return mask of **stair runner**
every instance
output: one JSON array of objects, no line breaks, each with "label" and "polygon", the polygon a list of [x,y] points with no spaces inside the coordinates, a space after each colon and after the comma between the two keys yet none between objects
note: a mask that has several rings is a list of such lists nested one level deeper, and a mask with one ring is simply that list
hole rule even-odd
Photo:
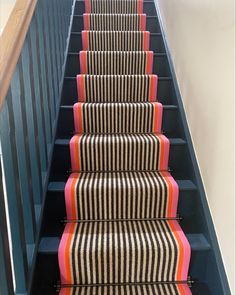
[{"label": "stair runner", "polygon": [[59,295],[96,294],[152,294],[175,295],[192,294],[186,282],[190,258],[190,246],[176,218],[178,199],[178,186],[168,171],[169,141],[161,132],[162,112],[162,105],[156,101],[158,77],[152,74],[153,52],[149,51],[149,34],[146,30],[146,16],[143,12],[143,2],[139,0],[85,0],[84,29],[82,33],[83,49],[79,56],[81,73],[77,77],[78,102],[74,106],[74,122],[76,134],[71,138],[70,145],[72,173],[67,182],[65,190],[65,198],[67,217],[67,223],[59,247],[59,262],[62,287]]}]

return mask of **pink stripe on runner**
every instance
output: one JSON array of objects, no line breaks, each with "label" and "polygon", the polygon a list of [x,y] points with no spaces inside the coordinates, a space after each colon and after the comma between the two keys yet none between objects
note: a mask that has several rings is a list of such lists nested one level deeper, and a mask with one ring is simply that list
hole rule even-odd
[{"label": "pink stripe on runner", "polygon": [[154,102],[156,101],[157,97],[157,92],[158,76],[156,75],[151,75],[150,80],[150,94],[149,101]]},{"label": "pink stripe on runner", "polygon": [[171,200],[169,200],[168,209],[167,215],[170,217],[175,217],[177,213],[178,200],[179,196],[179,189],[178,185],[174,179],[169,172],[165,171],[160,173],[164,178],[168,184],[169,185],[171,185],[171,191],[172,193]]},{"label": "pink stripe on runner", "polygon": [[78,143],[79,139],[79,137],[80,136],[76,135],[72,137],[70,141],[70,152],[71,162],[72,170],[77,171],[75,170],[79,170],[80,166],[79,168],[79,155],[76,153],[78,152],[76,147]]},{"label": "pink stripe on runner", "polygon": [[78,101],[83,102],[86,100],[85,93],[84,76],[86,75],[77,75],[76,80],[77,78],[77,87]]},{"label": "pink stripe on runner", "polygon": [[177,183],[174,179],[170,174],[171,173],[167,173],[170,175],[166,177],[169,178],[167,179],[171,182],[173,189],[173,196],[171,210],[172,217],[176,216],[177,212],[178,201],[179,195],[179,188]]},{"label": "pink stripe on runner", "polygon": [[87,74],[87,68],[86,70],[87,60],[87,52],[85,51],[80,51],[79,55],[80,61],[80,73],[83,74]]},{"label": "pink stripe on runner", "polygon": [[83,30],[82,33],[82,46],[83,50],[88,50],[88,39],[89,31],[87,30]]},{"label": "pink stripe on runner", "polygon": [[60,272],[61,282],[63,284],[67,283],[66,265],[65,260],[65,250],[67,241],[69,237],[68,230],[69,224],[67,224],[65,228],[59,245],[58,252],[58,259]]},{"label": "pink stripe on runner", "polygon": [[90,30],[89,15],[88,13],[84,13],[83,15],[84,29],[85,30]]},{"label": "pink stripe on runner", "polygon": [[147,54],[146,70],[146,74],[152,74],[153,70],[153,51],[148,51]]},{"label": "pink stripe on runner", "polygon": [[67,218],[70,219],[71,219],[72,214],[71,199],[71,193],[73,178],[74,178],[73,175],[75,174],[71,174],[69,178],[66,183],[65,190],[64,195],[65,193],[65,200],[66,210]]},{"label": "pink stripe on runner", "polygon": [[143,0],[139,0],[138,3],[138,14],[142,14],[143,12]]},{"label": "pink stripe on runner", "polygon": [[86,13],[90,13],[91,11],[91,7],[90,0],[85,0],[85,11]]},{"label": "pink stripe on runner", "polygon": [[144,34],[143,39],[143,51],[149,51],[150,43],[150,32],[148,31],[144,31],[143,34]]},{"label": "pink stripe on runner", "polygon": [[77,102],[79,103],[75,103],[73,107],[74,121],[74,125],[76,133],[82,134],[84,130],[83,129],[83,109],[82,111],[83,105],[85,103]]},{"label": "pink stripe on runner", "polygon": [[140,14],[140,31],[145,31],[146,29],[146,14]]},{"label": "pink stripe on runner", "polygon": [[181,241],[183,245],[184,252],[183,257],[184,257],[183,266],[181,272],[181,276],[182,274],[181,280],[187,280],[188,276],[189,266],[191,254],[191,250],[189,242],[186,237],[181,228],[178,222],[177,221],[173,221],[172,224],[175,228],[175,233],[178,234]]},{"label": "pink stripe on runner", "polygon": [[[73,184],[73,182],[77,180],[79,177],[79,173],[72,173],[68,179],[65,188],[65,199],[66,209],[67,219],[73,219],[76,217],[74,216],[73,215],[73,211],[72,206],[74,205],[73,202],[75,202],[75,198],[73,201],[71,198],[72,198],[72,193],[75,193],[72,190],[74,189]],[[75,197],[76,199],[76,196],[74,196]]]},{"label": "pink stripe on runner", "polygon": [[163,105],[160,103],[158,103],[158,115],[159,113],[158,120],[158,129],[160,133],[161,131],[162,124],[163,112]]},{"label": "pink stripe on runner", "polygon": [[160,165],[159,169],[162,170],[167,170],[168,168],[169,152],[170,147],[170,143],[167,137],[162,134],[159,134],[159,138],[161,139],[161,147],[162,145],[161,152],[161,158]]}]

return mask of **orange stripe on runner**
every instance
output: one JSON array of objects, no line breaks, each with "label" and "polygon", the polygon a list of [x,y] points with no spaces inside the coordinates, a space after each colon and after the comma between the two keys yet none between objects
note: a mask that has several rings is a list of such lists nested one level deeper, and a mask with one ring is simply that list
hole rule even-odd
[{"label": "orange stripe on runner", "polygon": [[80,54],[80,73],[83,74],[87,74],[87,52],[85,51],[80,51],[79,56]]},{"label": "orange stripe on runner", "polygon": [[70,197],[71,201],[71,215],[72,213],[71,219],[77,219],[78,217],[76,212],[77,212],[76,208],[77,208],[76,204],[76,200],[77,196],[76,191],[77,183],[80,176],[80,175],[78,172],[73,178],[71,185],[71,193]]},{"label": "orange stripe on runner", "polygon": [[76,224],[74,223],[69,223],[71,224],[67,224],[65,230],[63,234],[67,234],[68,236],[66,243],[64,252],[65,256],[65,261],[66,279],[67,283],[69,284],[73,283],[71,270],[71,266],[70,261],[71,261],[70,254],[70,249],[72,242],[73,236],[74,236],[73,234],[75,231]]},{"label": "orange stripe on runner", "polygon": [[170,217],[176,217],[177,209],[178,198],[179,190],[177,183],[175,182],[170,173],[166,171],[167,172],[160,172],[160,173],[164,178],[164,179],[168,186],[168,195],[169,197],[167,211],[167,216]]},{"label": "orange stripe on runner", "polygon": [[162,134],[157,135],[156,133],[156,135],[159,140],[160,145],[159,160],[159,165],[158,170],[167,170],[168,166],[169,148],[169,140]]},{"label": "orange stripe on runner", "polygon": [[177,225],[177,221],[169,221],[169,224],[174,235],[178,243],[179,247],[179,257],[177,273],[176,278],[177,281],[185,280],[186,278],[185,279],[182,275],[184,264],[184,254],[185,256],[184,246],[181,239],[179,234],[178,231],[181,230],[178,224]]},{"label": "orange stripe on runner", "polygon": [[76,105],[75,103],[73,107],[74,115],[74,124],[76,133],[81,133],[79,134],[83,133],[83,113],[82,108],[83,110],[83,104],[85,103],[76,103]]},{"label": "orange stripe on runner", "polygon": [[179,292],[180,290],[181,294],[182,295],[192,295],[192,291],[191,293],[189,286],[186,284],[182,285],[184,284],[182,284],[178,286],[180,286]]},{"label": "orange stripe on runner", "polygon": [[146,74],[152,74],[153,70],[153,51],[148,51],[147,54],[146,59],[147,57],[146,64]]},{"label": "orange stripe on runner", "polygon": [[179,256],[178,267],[176,276],[176,280],[178,281],[183,279],[182,276],[182,272],[184,257],[184,250],[182,242],[177,232],[176,225],[174,224],[178,221],[173,221],[171,220],[168,222],[175,237],[178,243],[179,247]]},{"label": "orange stripe on runner", "polygon": [[161,174],[164,178],[165,182],[167,183],[168,189],[167,188],[168,194],[168,202],[167,207],[168,205],[167,212],[167,217],[174,217],[176,216],[172,216],[172,212],[171,212],[173,200],[173,188],[167,177],[166,177],[168,172],[162,172]]}]

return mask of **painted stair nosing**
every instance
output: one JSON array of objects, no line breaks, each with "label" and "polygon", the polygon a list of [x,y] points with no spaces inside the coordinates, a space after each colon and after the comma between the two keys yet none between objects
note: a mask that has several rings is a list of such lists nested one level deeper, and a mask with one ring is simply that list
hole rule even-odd
[{"label": "painted stair nosing", "polygon": [[[163,110],[176,110],[179,108],[175,105],[163,105]],[[71,110],[73,109],[73,105],[62,105],[61,104],[60,109],[71,109]]]},{"label": "painted stair nosing", "polygon": [[[165,56],[166,57],[167,56],[166,53],[163,53],[153,52],[154,57],[155,56],[160,56],[158,57]],[[71,51],[67,54],[70,55],[74,55],[79,56],[79,53],[80,51],[75,52]]]},{"label": "painted stair nosing", "polygon": [[[186,143],[186,141],[184,139],[180,138],[168,138],[170,142],[170,145],[185,145]],[[55,145],[62,146],[69,146],[70,140],[71,139],[58,139],[60,138],[56,139],[55,144]]]},{"label": "painted stair nosing", "polygon": [[[197,189],[197,188],[194,183],[190,180],[174,180],[177,182],[180,191],[196,191]],[[63,193],[65,188],[66,182],[54,181],[53,181],[49,183],[48,187],[48,191],[51,192],[59,192]]]}]

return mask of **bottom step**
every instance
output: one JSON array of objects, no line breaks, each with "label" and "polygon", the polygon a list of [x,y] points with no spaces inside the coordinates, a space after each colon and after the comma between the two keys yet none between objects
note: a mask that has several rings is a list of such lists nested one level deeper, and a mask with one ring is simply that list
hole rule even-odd
[{"label": "bottom step", "polygon": [[178,281],[186,281],[187,277],[190,258],[190,246],[188,241],[180,227],[177,221],[173,220],[144,220],[131,221],[117,220],[113,222],[106,221],[104,222],[96,221],[90,222],[70,223],[66,225],[60,244],[58,253],[61,276],[61,280],[63,284],[81,285],[88,284],[113,284],[121,283],[127,285],[138,282],[142,283],[153,282],[163,282],[170,283]]},{"label": "bottom step", "polygon": [[73,289],[74,288],[67,288],[61,289],[59,295],[116,295],[190,295],[192,294],[189,288],[186,284],[181,284],[177,285],[172,284],[160,285],[149,284],[145,285],[141,285],[119,286],[107,286],[85,287],[81,287]]}]

